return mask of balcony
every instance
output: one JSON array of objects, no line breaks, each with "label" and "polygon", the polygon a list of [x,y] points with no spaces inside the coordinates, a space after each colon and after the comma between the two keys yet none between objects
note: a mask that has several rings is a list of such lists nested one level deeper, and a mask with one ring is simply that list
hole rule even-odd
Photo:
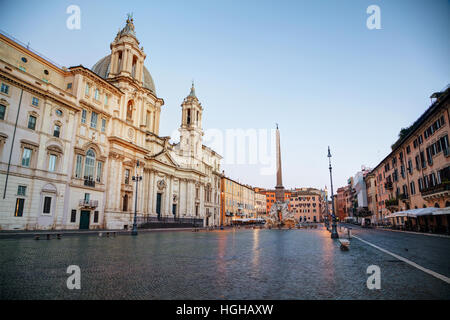
[{"label": "balcony", "polygon": [[446,182],[425,188],[421,191],[422,196],[425,200],[429,200],[436,199],[444,197],[449,197],[450,195],[450,182],[446,180]]},{"label": "balcony", "polygon": [[395,199],[391,199],[385,200],[385,205],[387,209],[391,211],[394,210],[398,209],[398,200],[396,197]]},{"label": "balcony", "polygon": [[399,195],[399,200],[403,201],[404,202],[410,201],[409,200],[409,195],[407,193],[403,193]]},{"label": "balcony", "polygon": [[94,208],[98,207],[98,200],[90,200],[83,199],[79,200],[79,206],[85,208]]},{"label": "balcony", "polygon": [[84,179],[84,186],[93,187],[95,187],[95,182],[93,178],[91,177],[89,177],[85,176]]}]

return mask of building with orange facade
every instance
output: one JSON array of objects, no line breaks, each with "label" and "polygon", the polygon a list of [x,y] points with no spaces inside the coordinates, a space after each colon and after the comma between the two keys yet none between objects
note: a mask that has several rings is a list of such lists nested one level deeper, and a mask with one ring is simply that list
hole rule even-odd
[{"label": "building with orange facade", "polygon": [[[402,129],[399,140],[392,147],[392,151],[371,171],[375,175],[378,217],[382,218],[391,213],[412,209],[431,207],[442,208],[450,207],[450,151],[448,135],[449,131],[449,97],[450,89],[448,86],[444,91],[435,93],[430,97],[434,103],[408,128]],[[413,219],[412,224],[418,224],[417,228],[428,229],[431,225],[436,229],[448,229],[449,223],[449,215],[430,216]],[[406,220],[402,217],[397,222],[401,224]]]},{"label": "building with orange facade", "polygon": [[392,147],[392,152],[385,157],[372,171],[376,178],[378,212],[382,217],[390,213],[410,209],[430,207],[437,207],[442,208],[450,206],[450,152],[448,136],[449,132],[449,98],[450,88],[442,92],[434,93],[431,97],[434,101],[430,107],[416,120],[412,126],[403,130],[403,135]]},{"label": "building with orange facade", "polygon": [[[272,206],[275,202],[276,201],[275,190],[270,189],[256,188],[255,187],[255,192],[257,193],[264,194],[266,197],[266,212],[268,215]],[[289,201],[291,197],[292,191],[288,190],[284,190],[284,199],[285,201]],[[288,208],[290,211],[291,207],[290,203],[288,203],[288,204]]]},{"label": "building with orange facade", "polygon": [[336,200],[336,205],[335,209],[336,211],[336,215],[339,220],[340,221],[344,221],[344,220],[348,215],[348,211],[346,199],[346,193],[350,187],[347,185],[348,186],[341,187],[337,189]]},{"label": "building with orange facade", "polygon": [[301,188],[293,190],[291,193],[290,202],[291,209],[294,214],[296,221],[301,222],[320,222],[322,219],[322,191],[317,189],[311,188]]}]

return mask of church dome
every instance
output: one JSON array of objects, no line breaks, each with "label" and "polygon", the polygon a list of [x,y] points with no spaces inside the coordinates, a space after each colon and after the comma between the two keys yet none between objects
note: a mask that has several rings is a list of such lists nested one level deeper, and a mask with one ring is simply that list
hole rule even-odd
[{"label": "church dome", "polygon": [[[108,77],[110,70],[111,55],[107,55],[96,63],[94,65],[91,70],[99,76],[105,79]],[[143,87],[148,89],[153,92],[156,96],[156,92],[154,82],[150,73],[146,67],[144,65],[143,70]]]}]

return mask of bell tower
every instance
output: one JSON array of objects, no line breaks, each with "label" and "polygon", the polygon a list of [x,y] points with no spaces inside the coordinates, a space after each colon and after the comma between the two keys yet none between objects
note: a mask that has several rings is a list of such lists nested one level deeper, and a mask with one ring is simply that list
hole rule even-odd
[{"label": "bell tower", "polygon": [[128,14],[125,27],[119,31],[110,46],[111,50],[111,63],[108,78],[125,77],[130,77],[139,82],[141,86],[143,82],[143,74],[144,62],[146,55],[143,50],[143,47],[139,48],[139,41],[137,40],[132,15]]},{"label": "bell tower", "polygon": [[182,109],[182,118],[181,125],[179,129],[180,133],[180,145],[182,152],[186,155],[190,155],[195,158],[201,160],[202,152],[202,138],[203,134],[202,125],[202,113],[203,109],[195,93],[194,83],[192,83],[190,93],[183,101],[181,105]]}]

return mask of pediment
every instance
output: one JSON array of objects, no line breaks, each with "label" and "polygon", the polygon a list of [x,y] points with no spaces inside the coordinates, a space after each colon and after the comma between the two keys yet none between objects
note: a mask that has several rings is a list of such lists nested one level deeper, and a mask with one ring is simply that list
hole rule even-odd
[{"label": "pediment", "polygon": [[158,154],[157,154],[151,158],[170,166],[179,167],[179,165],[173,158],[167,150],[163,150],[163,151]]}]

